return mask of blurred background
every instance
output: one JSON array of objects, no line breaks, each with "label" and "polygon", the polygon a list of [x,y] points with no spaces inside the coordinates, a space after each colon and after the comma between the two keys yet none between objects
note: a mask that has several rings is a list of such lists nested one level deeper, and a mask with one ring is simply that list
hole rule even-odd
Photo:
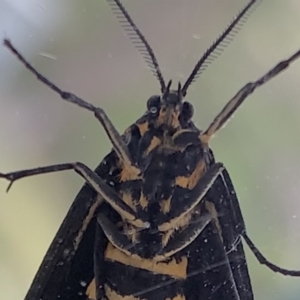
[{"label": "blurred background", "polygon": [[[88,101],[105,109],[120,132],[136,120],[145,110],[146,100],[153,94],[159,93],[159,85],[121,28],[106,1],[98,0],[0,0],[0,38],[9,38],[37,69],[63,89],[74,92]],[[253,94],[213,141],[212,146],[218,161],[222,161],[229,170],[237,192],[249,235],[269,260],[283,267],[300,270],[300,91],[299,87],[300,59],[286,71]],[[8,50],[1,45],[0,50],[0,173],[58,163],[80,161],[94,169],[111,147],[100,125],[89,112],[63,101],[28,72]],[[75,196],[84,182],[81,178],[71,171],[33,177],[16,182],[10,192],[6,195],[7,181],[0,180],[0,299],[13,300],[23,299],[42,259]],[[300,49],[300,1],[265,0],[252,14],[243,28],[224,52],[189,89],[188,98],[195,106],[195,121],[199,127],[205,128],[228,100],[246,83],[262,75],[277,63]],[[166,80],[184,81],[198,59],[245,4],[246,0],[155,0],[149,1],[123,0],[124,4],[154,49]],[[300,298],[300,278],[283,277],[258,264],[247,248],[247,256],[256,299],[296,300]]]}]

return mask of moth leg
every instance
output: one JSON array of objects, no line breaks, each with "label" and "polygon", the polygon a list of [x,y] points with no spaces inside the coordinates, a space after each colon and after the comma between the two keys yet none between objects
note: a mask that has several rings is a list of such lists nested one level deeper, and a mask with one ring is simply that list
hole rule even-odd
[{"label": "moth leg", "polygon": [[119,158],[128,169],[128,170],[133,176],[140,173],[139,169],[135,165],[134,161],[132,159],[128,149],[123,139],[114,126],[106,114],[104,110],[91,104],[80,98],[74,94],[62,90],[57,86],[37,71],[21,54],[12,44],[8,39],[4,39],[4,44],[23,64],[27,69],[37,77],[37,79],[43,83],[56,93],[60,95],[63,100],[73,103],[81,107],[94,112],[95,116],[99,120],[106,132],[113,146],[113,147]]},{"label": "moth leg", "polygon": [[105,235],[114,247],[125,253],[130,256],[131,254],[129,250],[135,245],[130,242],[130,241],[125,234],[116,227],[116,225],[111,222],[104,214],[100,213],[99,213],[97,217],[97,221],[100,226],[105,234]]},{"label": "moth leg", "polygon": [[[239,233],[244,239],[246,243],[257,259],[261,264],[265,265],[273,271],[276,272],[283,274],[283,275],[299,277],[300,275],[300,271],[296,270],[290,270],[282,268],[272,263],[266,259],[254,244],[247,234],[246,231],[245,225],[243,219],[240,209],[235,209],[234,221],[236,224],[235,223],[236,228],[239,232]],[[230,196],[231,206],[237,208],[238,206],[238,201],[235,195],[236,195],[229,175],[226,169],[224,169],[223,174],[224,177],[228,187]]]},{"label": "moth leg", "polygon": [[[178,252],[193,242],[211,220],[212,216],[208,213],[204,213],[199,217],[195,218],[190,223],[186,229],[181,232],[169,243],[159,251],[155,257],[156,260],[164,260]],[[103,231],[110,242],[113,246],[123,252],[129,256],[134,253],[131,252],[130,249],[135,246],[126,236],[126,235],[119,230],[104,214],[98,214],[97,220]]]},{"label": "moth leg", "polygon": [[217,218],[212,212],[199,211],[197,216],[197,210],[193,215],[193,209],[197,209],[197,205],[203,200],[206,194],[214,184],[217,178],[222,172],[224,168],[223,163],[216,163],[209,168],[189,195],[185,202],[183,207],[181,206],[175,210],[169,212],[172,218],[158,227],[158,231],[164,232],[178,228],[178,224],[183,220],[186,215],[190,213],[192,214],[191,218],[186,228],[179,233],[175,235],[171,241],[166,243],[159,255],[165,258],[169,257],[186,247],[194,241],[212,219]]},{"label": "moth leg", "polygon": [[290,270],[283,268],[280,267],[274,264],[267,260],[254,244],[248,236],[246,232],[244,232],[240,235],[242,235],[245,241],[255,256],[259,262],[259,263],[264,265],[271,269],[272,271],[280,273],[284,275],[289,276],[300,277],[300,270]]},{"label": "moth leg", "polygon": [[184,202],[184,206],[180,206],[173,209],[172,208],[168,215],[168,220],[160,225],[158,227],[160,231],[166,231],[177,227],[177,223],[184,217],[189,213],[201,202],[208,191],[213,185],[218,176],[221,174],[224,169],[223,163],[216,163],[210,167],[199,181],[192,191],[188,194],[188,198]]},{"label": "moth leg", "polygon": [[199,235],[207,225],[213,218],[213,217],[210,213],[206,212],[207,213],[202,213],[201,215],[194,218],[190,221],[188,226],[181,232],[174,237],[160,252],[157,257],[161,257],[160,260],[162,260],[172,256],[192,243]]},{"label": "moth leg", "polygon": [[86,180],[91,187],[108,203],[110,204],[112,208],[118,212],[121,216],[136,226],[140,228],[145,228],[149,227],[148,222],[143,222],[142,220],[138,219],[134,211],[126,204],[122,200],[117,194],[100,176],[85,165],[81,163],[78,162],[74,163],[68,163],[48,166],[25,170],[18,171],[5,174],[0,173],[0,178],[4,178],[10,181],[7,191],[11,188],[13,182],[19,179],[30,176],[55,172],[66,170],[73,170]]},{"label": "moth leg", "polygon": [[208,143],[211,138],[231,117],[238,108],[250,94],[254,92],[257,88],[263,85],[270,80],[289,67],[290,64],[300,57],[300,50],[294,54],[287,59],[280,62],[268,72],[263,76],[257,80],[253,82],[248,83],[238,91],[236,95],[229,101],[221,111],[215,118],[209,126],[200,136],[201,141]]},{"label": "moth leg", "polygon": [[[172,218],[166,222],[157,227],[160,232],[165,232],[178,227],[178,222],[185,217],[185,215],[191,212],[197,206],[214,183],[216,179],[222,172],[224,168],[223,163],[217,163],[212,165],[201,179],[194,189],[190,194],[188,199],[186,199],[184,207],[180,206],[180,209],[174,211],[170,211]],[[161,250],[156,257],[158,260],[162,260],[173,255],[193,242],[206,226],[215,216],[205,212],[203,213],[201,213],[192,217],[187,227],[178,234],[168,243]],[[133,246],[130,242],[103,214],[99,214],[97,221],[101,226],[107,237],[114,246],[130,256],[130,248]]]}]

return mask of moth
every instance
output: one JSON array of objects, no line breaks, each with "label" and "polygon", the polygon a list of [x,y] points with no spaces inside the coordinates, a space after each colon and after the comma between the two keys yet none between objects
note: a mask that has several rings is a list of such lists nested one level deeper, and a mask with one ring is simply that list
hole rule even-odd
[{"label": "moth", "polygon": [[30,176],[65,170],[73,170],[86,181],[73,203],[44,258],[25,299],[30,300],[51,300],[55,299],[78,300],[97,299],[198,300],[202,299],[217,300],[252,300],[254,297],[242,242],[246,243],[260,263],[283,275],[300,276],[300,271],[287,270],[277,266],[267,260],[256,247],[247,234],[245,225],[235,190],[230,177],[224,165],[216,160],[210,146],[210,141],[251,93],[284,70],[300,56],[300,50],[287,59],[281,62],[260,78],[243,86],[228,102],[204,131],[197,128],[193,121],[194,108],[186,98],[188,89],[211,60],[220,51],[239,29],[239,25],[245,21],[245,17],[258,1],[250,1],[201,57],[184,83],[173,86],[171,80],[165,81],[153,50],[128,13],[120,0],[106,0],[135,46],[147,63],[160,86],[160,94],[149,97],[146,106],[146,112],[120,135],[103,109],[85,101],[72,93],[64,91],[38,72],[21,54],[7,38],[3,44],[42,82],[65,100],[92,112],[104,129],[112,145],[112,150],[94,171],[81,162],[59,164],[8,173],[0,173],[0,177],[10,181],[8,190],[16,180]]}]

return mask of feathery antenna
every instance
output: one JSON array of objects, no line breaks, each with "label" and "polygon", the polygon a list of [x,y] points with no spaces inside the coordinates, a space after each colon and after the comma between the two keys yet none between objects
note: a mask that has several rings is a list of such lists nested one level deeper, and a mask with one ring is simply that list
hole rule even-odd
[{"label": "feathery antenna", "polygon": [[152,49],[148,43],[146,39],[135,24],[130,16],[120,1],[121,0],[106,0],[111,7],[113,12],[116,16],[121,25],[124,29],[127,34],[150,68],[155,77],[157,78],[160,84],[162,94],[166,88],[164,80],[157,60]]},{"label": "feathery antenna", "polygon": [[185,96],[188,88],[199,76],[206,68],[207,66],[217,58],[226,47],[233,39],[233,38],[239,31],[247,19],[253,6],[259,2],[259,0],[251,0],[237,15],[222,34],[219,37],[207,50],[204,54],[199,60],[195,66],[192,72],[188,78],[183,86],[182,91],[182,95]]}]

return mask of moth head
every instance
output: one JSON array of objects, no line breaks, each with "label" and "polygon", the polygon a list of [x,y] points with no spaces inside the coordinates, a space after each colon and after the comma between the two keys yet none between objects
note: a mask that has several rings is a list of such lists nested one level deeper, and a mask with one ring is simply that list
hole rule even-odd
[{"label": "moth head", "polygon": [[179,82],[177,90],[170,90],[172,82],[171,79],[168,84],[164,90],[161,96],[157,95],[152,96],[148,99],[147,104],[147,110],[149,118],[153,120],[156,126],[158,127],[163,125],[167,128],[171,128],[175,129],[182,128],[186,126],[193,116],[194,110],[192,104],[184,100],[184,96],[181,89],[181,85]]}]

